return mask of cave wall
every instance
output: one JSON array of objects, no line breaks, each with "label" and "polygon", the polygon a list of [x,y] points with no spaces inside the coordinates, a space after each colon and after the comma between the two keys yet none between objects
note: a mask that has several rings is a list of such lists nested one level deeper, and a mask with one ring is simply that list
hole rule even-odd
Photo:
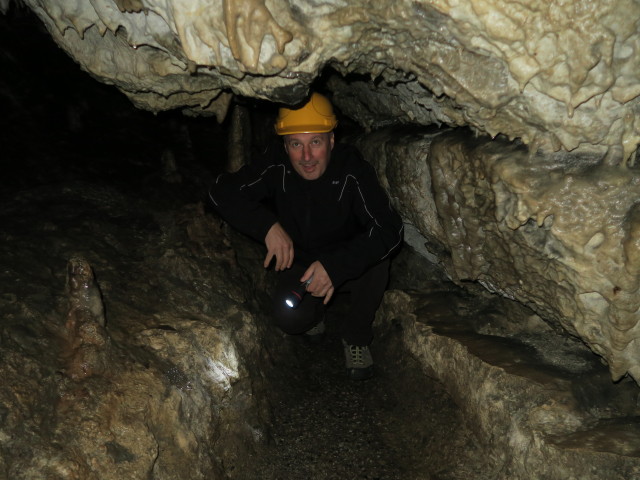
[{"label": "cave wall", "polygon": [[446,246],[447,252],[437,252],[446,270],[455,281],[473,280],[479,282],[491,291],[529,306],[542,317],[581,339],[596,353],[605,359],[615,380],[628,373],[640,380],[639,313],[640,309],[638,200],[640,193],[640,171],[604,164],[593,156],[562,153],[550,155],[532,155],[521,145],[487,137],[476,138],[467,130],[411,134],[389,129],[359,139],[360,148],[376,167],[397,208],[405,220],[421,233],[427,246]]}]

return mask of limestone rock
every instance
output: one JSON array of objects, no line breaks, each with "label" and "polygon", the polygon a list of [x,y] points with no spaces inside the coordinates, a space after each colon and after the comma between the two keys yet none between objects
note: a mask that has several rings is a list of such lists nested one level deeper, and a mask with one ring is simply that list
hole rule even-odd
[{"label": "limestone rock", "polygon": [[105,327],[106,322],[101,294],[97,285],[93,271],[86,259],[79,257],[74,257],[69,260],[67,268],[67,292],[69,303],[66,319],[64,341],[61,354],[66,361],[65,373],[74,380],[81,380],[95,374],[104,374],[107,368],[110,339]]},{"label": "limestone rock", "polygon": [[[580,342],[569,348],[557,348],[565,341],[539,325],[528,325],[522,311],[506,319],[500,319],[493,301],[474,296],[463,297],[439,282],[439,290],[428,293],[423,290],[408,292],[393,290],[386,293],[377,318],[381,329],[399,335],[407,349],[418,359],[426,373],[442,382],[464,412],[466,421],[478,436],[492,469],[488,477],[527,480],[533,478],[598,480],[603,478],[622,479],[637,478],[640,473],[636,388],[632,382],[612,386],[593,357],[582,357]],[[559,361],[553,364],[545,359],[545,352],[554,351]],[[500,334],[494,329],[498,323],[511,324]]]},{"label": "limestone rock", "polygon": [[596,353],[606,359],[614,381],[628,373],[640,382],[639,312],[640,308],[637,225],[638,219],[637,199],[640,194],[640,175],[637,169],[609,165],[593,156],[570,154],[531,155],[526,148],[501,140],[474,138],[467,130],[441,134],[433,133],[401,135],[397,132],[367,136],[359,144],[377,168],[403,218],[421,232],[429,242],[444,245],[450,254],[440,256],[443,264],[453,279],[478,281],[488,289],[529,306],[547,320],[580,338]]},{"label": "limestone rock", "polygon": [[[78,183],[16,193],[3,209],[2,280],[13,289],[0,296],[3,315],[0,332],[0,478],[16,479],[63,478],[73,480],[212,478],[232,478],[239,466],[250,468],[251,453],[264,439],[268,415],[262,375],[265,354],[256,340],[264,338],[254,314],[248,311],[239,269],[226,231],[199,205],[189,205],[175,211],[163,212],[159,201],[168,189],[153,199],[155,188],[140,196],[128,196],[112,187]],[[49,206],[47,222],[35,221],[45,205]]]},{"label": "limestone rock", "polygon": [[234,105],[231,116],[227,146],[227,163],[226,170],[230,172],[236,171],[249,162],[251,151],[251,119],[250,112],[245,106],[239,105]]},{"label": "limestone rock", "polygon": [[640,141],[636,112],[638,107],[640,34],[635,23],[640,13],[640,5],[632,0],[553,2],[542,0],[519,3],[495,0],[373,2],[366,0],[345,3],[337,0],[323,2],[272,0],[183,0],[84,1],[24,0],[44,22],[54,39],[85,69],[102,82],[116,85],[139,107],[155,111],[177,108],[224,117],[228,104],[228,92],[292,104],[301,100],[316,77],[328,67],[350,78],[335,77],[330,85],[342,110],[368,128],[394,123],[466,125],[480,133],[518,138],[535,149],[550,151],[577,149],[609,156],[617,163],[630,159]]}]

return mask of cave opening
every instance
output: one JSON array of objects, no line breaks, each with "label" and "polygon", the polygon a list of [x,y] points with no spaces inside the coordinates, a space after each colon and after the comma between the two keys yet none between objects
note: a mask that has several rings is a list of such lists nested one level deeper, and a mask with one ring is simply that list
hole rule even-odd
[{"label": "cave opening", "polygon": [[[613,456],[626,476],[633,468],[636,401],[635,384],[625,381],[606,389],[607,370],[577,341],[556,335],[527,309],[472,285],[464,292],[408,244],[393,261],[390,298],[382,306],[374,352],[379,364],[376,378],[361,384],[346,380],[334,331],[344,306],[338,298],[329,325],[330,336],[324,348],[314,348],[279,333],[270,325],[265,303],[273,273],[261,270],[261,248],[232,231],[205,206],[206,190],[216,174],[229,166],[231,114],[221,126],[212,118],[187,117],[173,111],[153,115],[134,108],[122,94],[89,78],[44,34],[16,39],[22,30],[38,31],[34,18],[17,13],[1,20],[3,48],[2,97],[9,108],[3,119],[2,231],[0,308],[3,388],[0,397],[0,473],[11,479],[56,478],[129,478],[142,473],[155,478],[226,478],[500,478],[501,474],[520,479],[527,468],[558,479],[554,465],[544,466],[545,454],[579,463],[584,458],[572,452],[588,445],[597,461],[581,466],[599,476]],[[87,259],[94,270],[106,316],[109,339],[83,332],[84,351],[63,335],[70,319],[67,262],[76,255]],[[256,155],[271,141],[272,107],[244,99],[237,106],[253,111],[251,148]],[[511,448],[521,426],[517,417],[530,417],[547,445],[539,455],[525,440]],[[598,412],[598,422],[582,423],[584,412]],[[85,379],[69,378],[69,370],[88,375]],[[344,121],[345,137],[357,128]],[[539,386],[563,392],[555,398]],[[481,384],[479,378],[495,378],[495,383]],[[429,240],[417,237],[414,247]]]}]

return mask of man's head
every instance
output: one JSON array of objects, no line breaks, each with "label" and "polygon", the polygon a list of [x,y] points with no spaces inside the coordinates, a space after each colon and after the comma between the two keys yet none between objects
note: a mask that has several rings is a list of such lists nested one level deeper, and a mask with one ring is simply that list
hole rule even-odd
[{"label": "man's head", "polygon": [[298,109],[281,108],[275,126],[277,134],[283,136],[285,148],[289,156],[292,166],[299,175],[308,180],[314,180],[320,178],[325,172],[329,162],[332,149],[334,145],[334,137],[333,130],[337,124],[331,103],[322,95],[314,93],[306,104]]},{"label": "man's head", "polygon": [[324,173],[329,163],[332,149],[334,145],[334,135],[332,131],[327,133],[303,133],[286,135],[284,138],[284,146],[294,170],[302,177],[307,180],[315,180],[321,177]]}]

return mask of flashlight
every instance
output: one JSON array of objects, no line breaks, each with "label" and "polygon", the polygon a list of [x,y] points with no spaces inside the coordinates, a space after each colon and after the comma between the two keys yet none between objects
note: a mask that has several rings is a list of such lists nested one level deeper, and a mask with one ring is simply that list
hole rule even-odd
[{"label": "flashlight", "polygon": [[302,283],[295,288],[291,290],[285,298],[284,301],[287,307],[294,309],[297,308],[303,297],[306,293],[306,287],[310,284],[313,279],[313,276],[306,281]]}]

